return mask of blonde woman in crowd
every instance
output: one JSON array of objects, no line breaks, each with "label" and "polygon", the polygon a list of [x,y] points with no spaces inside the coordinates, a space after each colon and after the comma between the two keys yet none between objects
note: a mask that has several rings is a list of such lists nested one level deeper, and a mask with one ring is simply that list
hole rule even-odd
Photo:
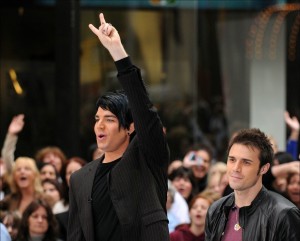
[{"label": "blonde woman in crowd", "polygon": [[227,167],[225,163],[223,162],[217,162],[212,165],[210,171],[209,169],[208,178],[207,189],[213,192],[217,193],[218,196],[221,197],[223,196],[223,193],[225,189],[228,184],[228,180],[226,175]]},{"label": "blonde woman in crowd", "polygon": [[6,194],[10,192],[8,183],[7,182],[7,177],[11,176],[13,166],[14,164],[14,154],[16,147],[16,146],[18,139],[18,134],[23,130],[24,124],[24,114],[20,114],[13,117],[8,128],[2,149],[1,148],[0,167],[0,200],[2,200]]},{"label": "blonde woman in crowd", "polygon": [[20,216],[22,216],[22,214],[28,205],[34,200],[43,196],[43,190],[41,184],[38,170],[34,159],[27,157],[20,157],[16,159],[16,160],[12,170],[12,175],[9,176],[9,181],[11,193],[5,196],[5,197],[0,203],[2,210],[17,211]]}]

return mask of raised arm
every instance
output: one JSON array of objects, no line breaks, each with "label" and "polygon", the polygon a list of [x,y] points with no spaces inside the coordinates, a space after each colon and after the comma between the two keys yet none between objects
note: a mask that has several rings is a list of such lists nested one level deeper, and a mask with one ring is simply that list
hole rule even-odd
[{"label": "raised arm", "polygon": [[298,158],[298,142],[300,129],[300,125],[299,121],[296,116],[292,117],[290,115],[286,110],[284,114],[285,122],[290,130],[290,135],[287,141],[287,145],[286,150],[288,152],[296,159]]},{"label": "raised arm", "polygon": [[18,135],[22,130],[24,126],[24,114],[20,114],[18,115],[13,117],[13,118],[8,128],[7,134],[4,143],[3,147],[1,151],[1,155],[3,159],[6,166],[6,171],[10,174],[12,170],[12,166],[14,162],[14,153],[15,151],[18,138]]},{"label": "raised arm", "polygon": [[128,56],[121,42],[121,40],[117,30],[109,23],[106,23],[103,13],[100,13],[99,17],[100,21],[100,25],[97,29],[94,25],[90,24],[89,23],[89,27],[94,34],[97,35],[99,39],[102,44],[110,53],[114,61],[117,61],[124,58]]}]

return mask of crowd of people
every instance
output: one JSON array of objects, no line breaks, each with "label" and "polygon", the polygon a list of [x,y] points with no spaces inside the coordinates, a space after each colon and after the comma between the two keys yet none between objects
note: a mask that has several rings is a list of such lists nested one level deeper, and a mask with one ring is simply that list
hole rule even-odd
[{"label": "crowd of people", "polygon": [[68,187],[71,174],[85,165],[87,161],[80,157],[75,156],[68,158],[60,148],[55,146],[48,146],[38,150],[35,157],[20,156],[15,159],[14,154],[18,138],[18,134],[22,131],[25,123],[23,113],[14,117],[9,125],[1,153],[1,160],[0,164],[1,176],[1,193],[0,204],[1,209],[0,214],[1,222],[7,230],[11,240],[66,240],[68,216],[68,206],[69,202]]},{"label": "crowd of people", "polygon": [[[100,41],[109,51],[115,62],[131,106],[132,116],[129,110],[127,97],[122,93],[109,94],[101,97],[97,103],[95,130],[98,146],[95,150],[94,162],[77,156],[67,157],[59,147],[47,146],[37,151],[35,157],[21,156],[14,158],[18,135],[25,125],[23,113],[12,118],[1,152],[1,191],[0,198],[1,240],[25,241],[90,240],[99,240],[102,236],[106,240],[144,240],[197,241],[208,240],[242,240],[242,236],[249,240],[298,240],[299,234],[295,227],[299,224],[300,212],[300,165],[298,148],[300,125],[298,119],[285,113],[285,121],[291,132],[285,151],[278,150],[275,140],[256,129],[240,130],[232,135],[228,144],[227,160],[216,160],[212,146],[205,143],[195,143],[182,158],[168,162],[168,150],[162,125],[149,100],[138,69],[132,64],[120,41],[118,33],[114,27],[105,21],[104,16],[100,14],[100,28],[90,25],[90,29],[97,35]],[[261,230],[265,227],[276,227],[281,224],[282,230]],[[276,231],[278,239],[272,236]],[[111,141],[106,145],[104,139]],[[110,137],[110,133],[115,134],[114,138]],[[106,133],[103,126],[109,129]],[[164,210],[168,216],[166,221]]]}]

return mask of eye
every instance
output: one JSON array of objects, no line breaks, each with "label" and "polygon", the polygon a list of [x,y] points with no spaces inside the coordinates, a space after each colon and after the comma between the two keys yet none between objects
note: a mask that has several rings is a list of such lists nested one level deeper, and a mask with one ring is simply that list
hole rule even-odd
[{"label": "eye", "polygon": [[245,165],[251,165],[251,162],[246,160],[244,162]]},{"label": "eye", "polygon": [[107,120],[106,118],[107,122],[112,122],[116,121],[112,118],[108,118]]},{"label": "eye", "polygon": [[227,162],[234,162],[236,160],[234,158],[230,157],[227,159]]}]

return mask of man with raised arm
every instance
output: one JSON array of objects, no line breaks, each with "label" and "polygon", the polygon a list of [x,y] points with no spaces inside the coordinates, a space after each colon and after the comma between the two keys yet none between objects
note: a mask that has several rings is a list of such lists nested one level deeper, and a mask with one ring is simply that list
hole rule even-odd
[{"label": "man with raised arm", "polygon": [[167,186],[167,170],[169,159],[169,152],[161,121],[150,100],[142,79],[140,71],[137,67],[133,65],[121,42],[118,32],[112,25],[105,22],[104,14],[100,13],[100,25],[98,29],[90,23],[89,27],[112,56],[118,71],[118,78],[125,92],[107,93],[99,98],[96,105],[95,123],[94,127],[98,148],[105,152],[102,157],[86,165],[71,176],[70,185],[70,210],[67,241],[92,241],[96,240],[103,241],[169,241],[168,223],[166,211]]}]

